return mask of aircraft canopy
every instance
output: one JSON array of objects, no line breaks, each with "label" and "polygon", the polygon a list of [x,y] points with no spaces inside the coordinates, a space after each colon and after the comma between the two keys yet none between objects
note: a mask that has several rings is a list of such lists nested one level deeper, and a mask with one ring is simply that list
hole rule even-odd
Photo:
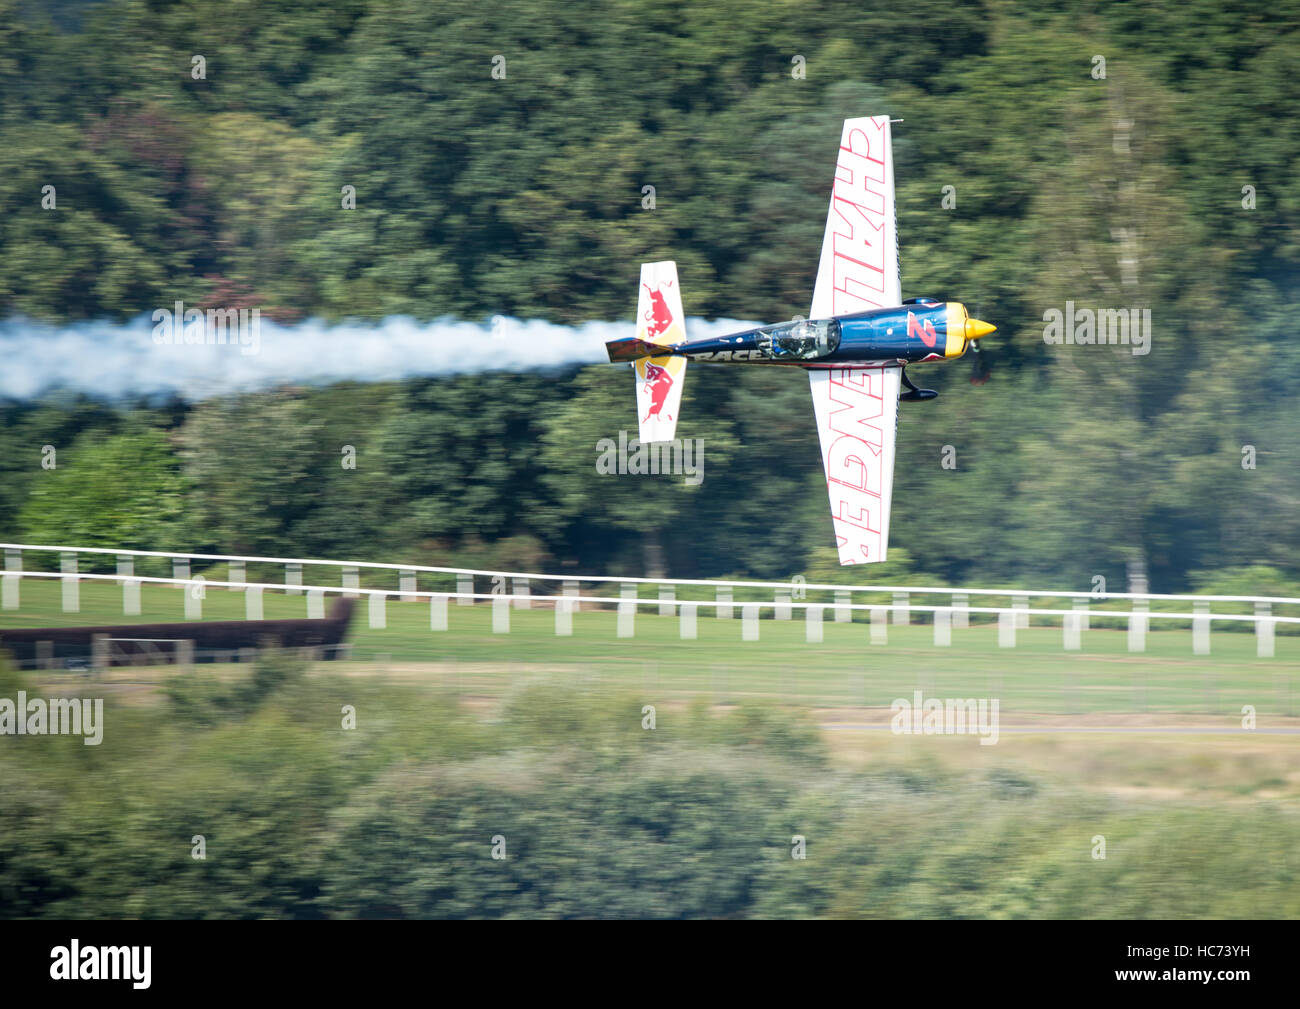
[{"label": "aircraft canopy", "polygon": [[841,337],[841,329],[838,320],[802,320],[761,329],[758,335],[758,347],[765,355],[773,359],[810,360],[827,356],[839,348]]}]

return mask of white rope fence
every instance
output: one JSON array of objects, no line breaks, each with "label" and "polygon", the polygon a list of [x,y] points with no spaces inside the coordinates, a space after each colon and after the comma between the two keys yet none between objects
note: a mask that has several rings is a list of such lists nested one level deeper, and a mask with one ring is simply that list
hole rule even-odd
[{"label": "white rope fence", "polygon": [[[648,584],[668,588],[685,585],[727,588],[754,588],[795,593],[817,591],[895,593],[904,605],[909,594],[941,594],[955,597],[986,596],[1009,596],[1025,606],[1031,597],[1102,601],[1106,600],[1232,602],[1300,605],[1300,598],[1288,597],[1138,593],[1109,591],[997,589],[871,585],[851,585],[807,582],[801,579],[785,582],[551,574],[344,560],[229,555],[43,545],[0,543],[5,553],[6,571],[21,571],[24,551],[60,553],[62,563],[72,563],[74,573],[76,554],[110,555],[117,557],[118,577],[131,576],[135,557],[171,558],[174,578],[187,579],[192,559],[229,564],[241,575],[230,580],[238,587],[243,584],[242,573],[248,563],[285,565],[286,573],[285,585],[301,590],[302,566],[311,565],[341,568],[344,586],[356,586],[360,569],[398,571],[403,593],[414,589],[416,573],[430,573],[515,581],[518,595],[527,595],[528,582]],[[473,592],[460,586],[457,592]]]},{"label": "white rope fence", "polygon": [[[184,589],[185,619],[202,619],[202,604],[208,587],[245,592],[245,619],[263,619],[262,593],[267,590],[306,596],[307,616],[318,620],[325,616],[324,598],[331,593],[368,599],[368,625],[373,629],[387,628],[386,599],[429,600],[431,631],[448,631],[448,602],[454,599],[459,603],[492,602],[492,633],[510,633],[510,607],[528,609],[535,598],[517,578],[514,592],[443,592],[418,589],[413,581],[403,581],[398,590],[365,588],[353,583],[337,586],[246,582],[242,580],[210,580],[198,575],[182,577],[140,576],[119,569],[117,574],[81,573],[65,558],[58,573],[7,568],[3,574],[3,609],[19,610],[21,578],[62,579],[64,612],[78,612],[80,581],[119,582],[122,586],[124,615],[141,614],[141,584],[169,585]],[[1079,650],[1088,612],[1076,603],[1069,608],[1030,608],[1021,597],[1011,607],[914,604],[900,589],[891,604],[846,602],[840,594],[834,604],[791,599],[782,593],[771,601],[742,601],[741,641],[759,641],[760,611],[771,608],[776,619],[802,609],[809,644],[824,641],[823,618],[827,609],[851,618],[853,611],[868,612],[872,645],[888,643],[887,616],[892,614],[895,624],[907,624],[910,613],[933,613],[933,640],[936,647],[951,647],[956,615],[985,614],[997,616],[999,647],[1015,648],[1017,628],[1028,625],[1029,617],[1062,617],[1064,650]],[[1128,651],[1144,652],[1147,627],[1151,620],[1192,621],[1194,655],[1210,654],[1209,629],[1213,620],[1254,623],[1258,657],[1274,656],[1274,630],[1277,623],[1300,624],[1300,617],[1275,616],[1260,597],[1240,597],[1256,602],[1254,614],[1210,612],[1207,597],[1130,594],[1135,599],[1193,599],[1193,612],[1164,612],[1135,607],[1130,611],[1101,611],[1106,617],[1128,620]],[[543,597],[555,608],[555,634],[572,636],[573,614],[583,602],[617,607],[617,638],[635,637],[635,615],[641,606],[657,606],[661,615],[679,614],[680,637],[690,641],[698,636],[698,610],[713,608],[719,617],[734,607],[730,592],[720,592],[715,600],[690,600],[638,598],[633,579],[606,579],[625,583],[619,596],[584,595],[570,583],[560,596]],[[1015,592],[1015,596],[1065,596],[1069,593]],[[963,590],[959,595],[996,594],[993,590]],[[692,581],[696,584],[728,586],[742,584]]]}]

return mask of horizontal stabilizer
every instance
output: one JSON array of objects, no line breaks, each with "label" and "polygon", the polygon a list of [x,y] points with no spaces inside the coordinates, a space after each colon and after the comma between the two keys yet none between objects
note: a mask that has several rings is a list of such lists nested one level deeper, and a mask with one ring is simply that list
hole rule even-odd
[{"label": "horizontal stabilizer", "polygon": [[[642,264],[637,313],[637,333],[634,339],[616,342],[635,345],[631,350],[635,368],[640,442],[644,443],[670,441],[674,438],[688,358],[665,353],[673,344],[684,342],[687,337],[675,263],[665,262]],[[613,343],[609,344],[611,360],[615,360]]]}]

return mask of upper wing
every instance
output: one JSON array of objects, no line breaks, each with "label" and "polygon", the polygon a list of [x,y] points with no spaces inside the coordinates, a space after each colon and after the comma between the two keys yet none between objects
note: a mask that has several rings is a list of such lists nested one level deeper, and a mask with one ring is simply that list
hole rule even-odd
[{"label": "upper wing", "polygon": [[902,304],[897,249],[897,234],[890,126],[888,115],[844,121],[832,193],[810,317],[816,319]]},{"label": "upper wing", "polygon": [[896,365],[810,370],[809,372],[840,564],[871,563],[885,560],[888,542],[897,413],[901,368]]},{"label": "upper wing", "polygon": [[[871,366],[809,371],[840,564],[880,562],[886,559],[893,477],[897,409],[901,370],[895,363],[880,362]],[[810,317],[815,319],[901,304],[890,124],[888,115],[844,121]]]}]

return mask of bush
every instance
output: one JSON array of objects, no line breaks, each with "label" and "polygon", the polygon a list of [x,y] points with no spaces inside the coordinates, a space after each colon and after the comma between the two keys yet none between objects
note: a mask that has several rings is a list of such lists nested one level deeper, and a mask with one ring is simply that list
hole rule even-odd
[{"label": "bush", "polygon": [[[539,685],[521,689],[487,722],[439,692],[338,676],[303,677],[303,664],[291,655],[269,652],[236,684],[179,676],[163,704],[106,704],[103,745],[53,737],[8,740],[0,758],[0,917],[311,917],[1232,917],[1300,914],[1290,853],[1300,846],[1300,821],[1291,810],[1231,802],[1140,806],[1051,786],[1015,770],[956,771],[921,755],[850,773],[829,765],[816,727],[804,716],[746,703],[722,714],[706,706],[660,709],[655,730],[642,729],[639,700]],[[1089,858],[1090,837],[1099,832],[1111,839],[1106,862]],[[356,729],[341,729],[342,706],[356,710]],[[207,857],[191,857],[199,834]],[[791,858],[798,837],[807,857]],[[0,684],[18,682],[0,666]]]}]

